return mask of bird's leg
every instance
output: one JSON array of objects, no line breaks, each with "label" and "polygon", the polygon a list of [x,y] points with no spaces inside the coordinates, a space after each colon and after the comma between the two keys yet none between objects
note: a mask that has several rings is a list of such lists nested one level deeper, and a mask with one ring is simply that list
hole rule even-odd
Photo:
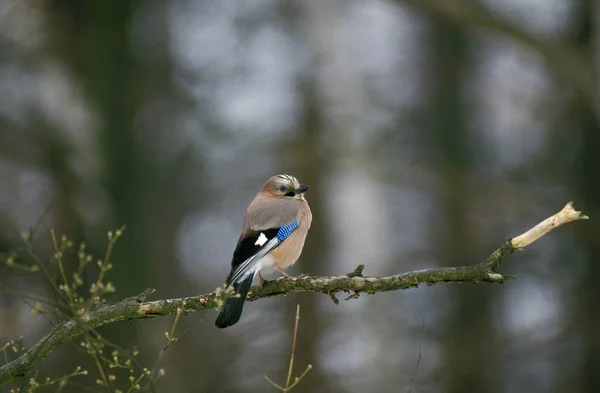
[{"label": "bird's leg", "polygon": [[283,276],[286,277],[291,277],[280,268],[275,264],[273,265],[278,272]]},{"label": "bird's leg", "polygon": [[258,274],[259,282],[261,286],[262,286],[265,280],[263,278],[261,274],[261,271],[259,271]]}]

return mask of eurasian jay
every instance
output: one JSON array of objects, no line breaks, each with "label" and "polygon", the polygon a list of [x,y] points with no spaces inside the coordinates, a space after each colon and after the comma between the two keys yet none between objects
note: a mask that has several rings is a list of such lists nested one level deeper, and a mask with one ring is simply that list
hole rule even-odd
[{"label": "eurasian jay", "polygon": [[254,277],[258,275],[262,282],[262,275],[275,269],[285,276],[284,269],[295,263],[301,254],[312,219],[312,214],[304,195],[310,186],[300,184],[296,178],[290,175],[280,174],[268,179],[248,207],[243,222],[242,231],[231,261],[231,270],[226,282],[226,286],[232,286],[237,296],[227,298],[214,324],[219,328],[225,328],[233,325],[239,321],[243,310],[243,306]]}]

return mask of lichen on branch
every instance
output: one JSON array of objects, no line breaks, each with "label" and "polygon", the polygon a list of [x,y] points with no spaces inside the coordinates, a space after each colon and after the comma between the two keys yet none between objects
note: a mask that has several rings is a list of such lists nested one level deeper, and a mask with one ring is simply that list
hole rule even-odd
[{"label": "lichen on branch", "polygon": [[[421,284],[431,285],[444,282],[501,283],[511,277],[496,271],[499,265],[516,250],[524,248],[555,228],[570,222],[589,218],[582,213],[575,210],[571,201],[561,211],[541,222],[523,234],[506,241],[481,263],[469,266],[436,268],[415,271],[383,277],[366,277],[362,275],[364,266],[360,266],[352,272],[343,276],[319,277],[304,275],[297,277],[286,277],[273,281],[268,281],[261,287],[253,287],[247,297],[250,301],[297,292],[318,292],[326,294],[336,301],[336,293],[348,293],[347,299],[356,298],[362,293],[371,294],[417,287]],[[222,302],[222,294],[218,291],[190,297],[149,301],[145,299],[155,291],[147,290],[141,294],[110,305],[101,305],[91,311],[56,326],[44,338],[18,358],[0,367],[0,386],[19,376],[26,374],[60,346],[83,334],[85,327],[94,328],[119,321],[148,318],[179,313],[216,309]]]}]

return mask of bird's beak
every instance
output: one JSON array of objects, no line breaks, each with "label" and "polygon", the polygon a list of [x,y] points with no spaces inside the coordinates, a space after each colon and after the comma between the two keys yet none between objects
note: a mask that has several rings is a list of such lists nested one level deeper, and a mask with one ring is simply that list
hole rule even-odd
[{"label": "bird's beak", "polygon": [[301,185],[293,191],[295,195],[300,195],[304,193],[309,190],[310,186],[306,185]]}]

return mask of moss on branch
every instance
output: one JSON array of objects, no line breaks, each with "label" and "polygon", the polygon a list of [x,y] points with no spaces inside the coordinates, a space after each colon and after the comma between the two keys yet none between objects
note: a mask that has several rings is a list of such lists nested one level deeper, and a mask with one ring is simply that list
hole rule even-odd
[{"label": "moss on branch", "polygon": [[[511,277],[495,271],[499,265],[516,250],[523,248],[535,241],[552,229],[569,222],[589,218],[580,212],[574,210],[572,203],[568,203],[560,212],[550,217],[523,234],[505,242],[484,261],[476,265],[457,267],[449,267],[420,270],[384,277],[363,277],[361,265],[353,272],[346,276],[318,277],[304,275],[297,277],[288,277],[266,282],[262,287],[253,287],[248,296],[249,301],[296,292],[319,292],[327,295],[336,300],[335,294],[342,292],[351,294],[347,299],[358,297],[362,293],[371,294],[417,287],[421,284],[433,285],[439,283],[467,282],[474,283],[501,283]],[[101,306],[76,318],[62,323],[53,328],[49,334],[18,358],[0,367],[0,387],[19,375],[23,376],[60,346],[83,334],[86,328],[93,328],[125,320],[141,319],[178,313],[178,309],[188,312],[216,309],[222,300],[222,294],[213,292],[191,297],[150,301],[145,300],[154,291],[150,289],[137,296],[131,297],[115,304]]]}]

